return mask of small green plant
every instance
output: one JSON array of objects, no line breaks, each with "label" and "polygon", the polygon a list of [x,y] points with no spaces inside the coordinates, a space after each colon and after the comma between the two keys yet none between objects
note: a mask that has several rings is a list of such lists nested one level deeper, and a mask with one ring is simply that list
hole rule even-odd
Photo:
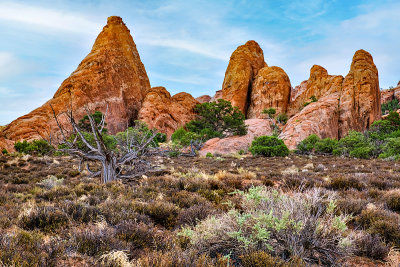
[{"label": "small green plant", "polygon": [[311,96],[309,99],[311,100],[307,102],[305,104],[304,102],[304,107],[305,107],[314,102],[317,102],[317,100],[316,96],[312,95],[314,96]]},{"label": "small green plant", "polygon": [[249,149],[250,152],[254,155],[261,155],[269,157],[278,156],[285,156],[289,155],[289,150],[282,140],[278,138],[275,136],[260,136],[253,141]]},{"label": "small green plant", "polygon": [[209,158],[213,158],[213,154],[211,152],[207,152],[206,157]]},{"label": "small green plant", "polygon": [[2,149],[2,151],[1,151],[3,155],[8,155],[9,154],[7,150],[8,149]]},{"label": "small green plant", "polygon": [[288,120],[289,119],[287,114],[285,113],[280,113],[276,118],[277,122],[283,124],[284,126],[287,122]]},{"label": "small green plant", "polygon": [[22,142],[18,142],[14,144],[14,147],[16,151],[21,153],[35,155],[41,155],[39,156],[47,155],[51,155],[54,151],[54,147],[52,146],[46,141],[42,139],[43,140],[33,140],[32,142],[28,142],[25,140]]},{"label": "small green plant", "polygon": [[264,109],[262,112],[262,114],[267,114],[269,118],[272,118],[270,119],[274,118],[274,117],[276,113],[276,109],[272,108],[267,108],[269,109]]},{"label": "small green plant", "polygon": [[320,139],[316,134],[312,134],[298,144],[296,149],[296,153],[299,154],[308,154],[312,153],[315,147],[316,143],[320,141]]},{"label": "small green plant", "polygon": [[327,154],[332,154],[333,150],[337,149],[338,141],[337,139],[325,138],[320,140],[315,143],[315,151],[316,153]]}]

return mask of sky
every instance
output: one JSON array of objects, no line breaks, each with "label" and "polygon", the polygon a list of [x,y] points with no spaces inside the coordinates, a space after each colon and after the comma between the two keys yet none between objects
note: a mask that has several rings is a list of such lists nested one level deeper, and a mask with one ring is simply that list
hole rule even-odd
[{"label": "sky", "polygon": [[243,0],[239,1],[211,0],[168,0],[84,1],[64,0],[6,1],[0,0],[0,125],[4,125],[40,106],[53,96],[60,85],[76,68],[80,62],[90,51],[96,37],[106,23],[108,16],[114,15],[121,16],[130,30],[148,74],[152,86],[164,86],[172,94],[184,91],[190,93],[195,97],[206,94],[211,95],[220,90],[231,53],[239,46],[250,40],[256,40],[263,49],[265,60],[269,66],[278,66],[284,69],[289,76],[293,87],[309,77],[309,69],[315,64],[325,67],[331,75],[344,75],[348,73],[354,51],[364,49],[371,53],[378,68],[381,89],[396,86],[400,78],[400,1],[392,0],[369,1],[353,0],[296,0],[290,1],[268,0]]}]

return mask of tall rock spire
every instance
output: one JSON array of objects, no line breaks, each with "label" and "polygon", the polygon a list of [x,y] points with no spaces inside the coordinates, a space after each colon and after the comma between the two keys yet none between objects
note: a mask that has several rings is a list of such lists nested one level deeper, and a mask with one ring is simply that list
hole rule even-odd
[{"label": "tall rock spire", "polygon": [[98,110],[105,112],[108,105],[108,128],[111,133],[123,130],[136,119],[146,92],[150,89],[150,83],[146,71],[129,30],[120,17],[113,16],[108,18],[106,25],[98,36],[90,52],[82,61],[77,68],[61,85],[52,98],[42,106],[10,123],[3,131],[2,135],[6,138],[14,141],[47,138],[58,131],[50,105],[54,108],[57,115],[70,109],[74,111],[74,115],[79,119],[86,114],[85,105],[91,110]]}]

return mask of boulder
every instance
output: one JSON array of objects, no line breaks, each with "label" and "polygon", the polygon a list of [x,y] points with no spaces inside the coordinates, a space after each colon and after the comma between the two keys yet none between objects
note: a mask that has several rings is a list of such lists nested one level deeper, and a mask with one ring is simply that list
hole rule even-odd
[{"label": "boulder", "polygon": [[315,134],[322,138],[338,138],[338,131],[339,127],[338,123],[339,119],[339,112],[338,107],[339,103],[340,93],[336,92],[327,96],[323,97],[316,102],[311,103],[305,107],[297,114],[290,118],[278,138],[282,138],[289,149],[296,149],[297,144],[312,134]]},{"label": "boulder", "polygon": [[149,90],[146,96],[139,112],[138,119],[147,123],[150,128],[155,128],[161,132],[165,133],[170,137],[175,130],[191,120],[195,118],[194,108],[199,102],[187,93],[179,93],[171,97],[170,93],[163,87],[154,87]]},{"label": "boulder", "polygon": [[210,102],[211,98],[212,100],[211,96],[207,95],[203,95],[201,96],[196,98],[196,102],[197,101],[202,104],[202,103],[206,103]]},{"label": "boulder", "polygon": [[222,99],[232,102],[232,105],[237,107],[245,114],[247,113],[249,94],[252,87],[252,84],[259,70],[267,65],[264,61],[264,57],[263,52],[257,42],[253,41],[249,41],[245,44],[240,46],[232,53],[226,72],[222,87]]},{"label": "boulder", "polygon": [[283,69],[275,66],[270,67],[265,67],[260,69],[254,81],[251,92],[250,103],[247,115],[247,118],[261,118],[263,109],[273,108],[276,110],[276,114],[286,113],[290,98],[291,87],[290,80],[288,76]]},{"label": "boulder", "polygon": [[[77,121],[86,114],[85,105],[90,111],[98,110],[104,113],[108,105],[107,127],[110,133],[115,133],[124,130],[127,125],[131,125],[137,117],[144,95],[151,88],[147,74],[129,30],[120,17],[113,16],[108,18],[107,24],[97,38],[90,52],[71,75],[63,82],[53,97],[42,106],[10,123],[3,131],[3,137],[12,141],[29,140],[52,137],[55,141],[58,129],[53,116],[52,106],[57,116],[71,109]],[[65,124],[66,118],[60,115],[60,121]]]},{"label": "boulder", "polygon": [[265,135],[272,135],[271,122],[270,120],[262,119],[249,119],[245,121],[245,122],[248,127],[248,131],[246,135],[242,136],[232,136],[222,139],[218,138],[214,138],[207,141],[199,152],[200,156],[204,156],[208,153],[217,154],[233,154],[241,150],[247,151],[253,140],[257,137]]},{"label": "boulder", "polygon": [[375,120],[379,120],[381,117],[381,105],[378,72],[371,55],[367,52],[363,50],[358,50],[354,55],[350,70],[343,82],[340,100],[339,133],[339,138],[346,136],[349,130],[363,131],[368,128]]}]

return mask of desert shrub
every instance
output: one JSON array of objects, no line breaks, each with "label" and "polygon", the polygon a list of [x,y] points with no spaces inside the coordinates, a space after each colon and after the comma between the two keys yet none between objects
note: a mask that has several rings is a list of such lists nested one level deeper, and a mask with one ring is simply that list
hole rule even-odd
[{"label": "desert shrub", "polygon": [[379,156],[379,158],[392,158],[397,160],[400,159],[400,137],[396,138],[388,138],[386,143],[383,147],[382,150],[382,152]]},{"label": "desert shrub", "polygon": [[303,106],[305,107],[312,103],[317,102],[317,100],[316,96],[313,95],[312,97],[311,95],[310,99],[309,97],[310,101],[304,103]]},{"label": "desert shrub", "polygon": [[240,257],[243,267],[264,267],[268,266],[281,267],[297,267],[306,266],[303,261],[299,259],[295,259],[289,262],[285,262],[280,258],[272,255],[264,251],[256,251],[240,256]]},{"label": "desert shrub", "polygon": [[55,187],[63,185],[64,179],[59,179],[55,176],[52,175],[47,178],[41,181],[38,185],[46,189],[51,189]]},{"label": "desert shrub", "polygon": [[357,178],[353,177],[339,176],[335,177],[334,177],[327,186],[329,189],[338,190],[348,190],[353,189],[360,190],[364,189],[364,184],[360,182]]},{"label": "desert shrub", "polygon": [[355,222],[367,229],[367,233],[368,232],[373,235],[377,234],[386,242],[393,245],[398,246],[400,245],[400,219],[398,214],[392,213],[388,211],[370,208],[371,209],[367,209],[363,210],[362,213],[355,218]]},{"label": "desert shrub", "polygon": [[128,221],[124,221],[119,224],[115,226],[116,230],[115,235],[118,239],[128,242],[132,247],[133,249],[154,248],[161,244],[163,241],[159,229],[155,228],[153,224],[146,224],[142,222]]},{"label": "desert shrub", "polygon": [[357,249],[355,254],[359,256],[361,256],[371,258],[377,260],[384,260],[387,256],[389,252],[390,248],[382,241],[381,237],[377,235],[365,234],[360,238],[356,241],[356,245]]},{"label": "desert shrub", "polygon": [[320,141],[320,139],[316,134],[312,134],[298,144],[296,148],[296,153],[301,154],[308,154],[312,153],[315,147],[316,143]]},{"label": "desert shrub", "polygon": [[20,227],[26,230],[33,230],[38,229],[44,232],[53,232],[67,225],[69,220],[68,216],[62,210],[49,206],[40,206],[34,208],[29,212],[27,214],[23,214],[20,219],[19,222]]},{"label": "desert shrub", "polygon": [[274,136],[261,136],[253,140],[253,141],[249,149],[250,152],[254,155],[261,155],[269,157],[278,156],[285,156],[289,155],[289,150],[282,140]]},{"label": "desert shrub", "polygon": [[28,142],[25,140],[22,142],[18,142],[14,144],[14,147],[17,152],[34,155],[49,155],[53,153],[54,152],[54,148],[45,140],[33,140],[32,142]]},{"label": "desert shrub", "polygon": [[336,203],[334,194],[319,189],[309,190],[302,193],[298,192],[286,194],[264,187],[251,187],[248,192],[239,191],[235,192],[241,197],[241,210],[232,209],[227,213],[217,216],[211,216],[191,228],[183,228],[180,234],[189,238],[190,242],[188,248],[199,253],[205,253],[213,257],[218,254],[230,255],[234,258],[252,251],[263,251],[268,252],[273,256],[280,256],[286,259],[300,259],[309,264],[317,264],[330,265],[353,250],[353,243],[349,235],[346,223],[350,217],[335,215]]},{"label": "desert shrub", "polygon": [[350,214],[353,216],[359,215],[364,209],[367,205],[369,201],[362,199],[354,199],[348,196],[338,199],[337,203],[338,211],[343,214]]},{"label": "desert shrub", "polygon": [[[133,127],[128,127],[125,131],[117,133],[115,137],[116,138],[112,137],[111,136],[112,142],[107,143],[106,146],[112,148],[110,149],[115,149],[117,142],[125,144],[126,142],[127,144],[127,138],[132,139],[138,142],[142,142],[141,141],[149,138],[154,134],[153,130],[149,129],[149,128],[146,123],[138,120],[135,121],[135,126]],[[163,135],[165,134],[157,133],[155,138],[150,142],[149,147],[159,147],[159,144],[160,140],[164,140],[166,137]]]},{"label": "desert shrub", "polygon": [[368,140],[362,133],[354,131],[349,131],[348,135],[339,140],[337,148],[333,152],[334,155],[339,156],[349,156],[359,158],[368,158],[372,155],[374,148],[369,144]]},{"label": "desert shrub", "polygon": [[6,150],[8,149],[3,148],[5,149],[2,149],[1,153],[4,155],[8,155],[10,153]]},{"label": "desert shrub", "polygon": [[194,226],[200,221],[208,217],[208,216],[216,213],[215,209],[209,204],[205,204],[198,204],[191,207],[190,208],[181,210],[177,218],[177,225],[180,226],[185,225]]},{"label": "desert shrub", "polygon": [[336,148],[338,144],[338,140],[337,139],[325,138],[320,140],[315,143],[315,152],[317,153],[328,154],[332,154],[332,153]]},{"label": "desert shrub", "polygon": [[269,118],[274,118],[274,117],[276,113],[276,109],[272,108],[267,108],[269,109],[264,109],[262,112],[262,114],[267,114]]},{"label": "desert shrub", "polygon": [[280,113],[276,118],[277,122],[282,124],[286,124],[288,120],[289,119],[287,114],[285,113]]},{"label": "desert shrub", "polygon": [[107,252],[115,250],[126,250],[130,247],[127,244],[120,240],[114,238],[115,233],[116,232],[104,225],[90,225],[83,229],[75,229],[71,234],[71,245],[77,252],[91,256],[99,256]]},{"label": "desert shrub", "polygon": [[93,221],[95,221],[102,215],[101,210],[97,207],[91,206],[86,204],[73,202],[71,201],[66,201],[64,205],[63,206],[64,211],[69,215],[70,215],[73,220],[77,222],[86,223]]},{"label": "desert shrub", "polygon": [[384,199],[383,200],[387,207],[391,210],[396,212],[400,212],[400,190],[396,190],[387,193],[384,195]]},{"label": "desert shrub", "polygon": [[153,201],[149,203],[137,204],[136,209],[152,218],[154,222],[163,226],[168,229],[170,229],[174,227],[176,223],[177,217],[179,212],[179,208],[175,205],[173,203],[161,201]]},{"label": "desert shrub", "polygon": [[124,251],[120,251],[114,250],[100,256],[99,260],[98,262],[104,267],[128,267],[132,266],[129,260],[129,258],[126,252]]},{"label": "desert shrub", "polygon": [[189,146],[192,140],[197,140],[201,139],[200,135],[196,133],[185,130],[182,126],[181,128],[179,128],[172,134],[171,139],[173,142],[179,144],[183,146]]},{"label": "desert shrub", "polygon": [[[78,127],[84,131],[89,132],[91,132],[92,131],[90,122],[89,117],[90,116],[86,115],[78,122]],[[94,120],[96,124],[96,125],[100,125],[102,121],[103,117],[103,113],[99,111],[96,111],[92,114],[91,115]],[[107,133],[107,127],[106,129],[107,123],[104,123],[104,127],[102,133]]]},{"label": "desert shrub", "polygon": [[195,110],[197,114],[197,119],[189,122],[184,127],[189,131],[198,134],[203,141],[216,137],[223,137],[231,135],[245,135],[247,132],[247,128],[244,122],[245,118],[244,114],[237,107],[233,107],[230,102],[222,99],[220,99],[216,102],[205,103],[196,105]]},{"label": "desert shrub", "polygon": [[207,152],[206,157],[209,158],[213,158],[213,154],[209,152]]},{"label": "desert shrub", "polygon": [[395,110],[400,109],[399,101],[396,98],[386,103],[383,103],[381,106],[382,115],[383,114],[387,113],[385,112],[397,111]]}]

